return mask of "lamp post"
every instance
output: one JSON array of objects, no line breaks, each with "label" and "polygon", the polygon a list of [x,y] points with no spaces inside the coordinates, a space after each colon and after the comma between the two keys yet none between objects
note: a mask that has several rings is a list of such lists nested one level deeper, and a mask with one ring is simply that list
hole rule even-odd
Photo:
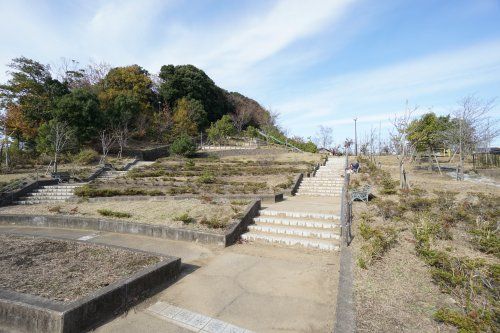
[{"label": "lamp post", "polygon": [[355,125],[355,156],[358,156],[358,152],[357,137],[357,119],[359,118],[355,117],[354,119]]}]

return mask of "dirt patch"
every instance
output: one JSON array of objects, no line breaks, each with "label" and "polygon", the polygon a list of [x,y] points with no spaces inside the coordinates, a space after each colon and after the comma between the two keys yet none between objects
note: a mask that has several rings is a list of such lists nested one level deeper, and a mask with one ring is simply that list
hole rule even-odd
[{"label": "dirt patch", "polygon": [[[23,205],[0,207],[0,213],[9,214],[54,215],[68,215],[88,217],[102,217],[98,210],[109,210],[116,212],[131,214],[129,219],[118,218],[122,221],[126,221],[167,226],[177,228],[184,228],[221,233],[225,233],[225,227],[233,221],[241,219],[241,213],[248,207],[249,201],[225,200],[212,200],[207,197],[204,201],[198,199],[154,201],[122,201],[89,203],[91,202],[51,204]],[[223,223],[223,227],[212,228],[204,221],[210,221]],[[114,220],[114,216],[106,216]]]},{"label": "dirt patch", "polygon": [[113,283],[146,267],[159,262],[160,257],[115,248],[69,241],[6,235],[0,235],[0,288],[43,297],[53,300],[64,302],[73,301],[94,291]]}]

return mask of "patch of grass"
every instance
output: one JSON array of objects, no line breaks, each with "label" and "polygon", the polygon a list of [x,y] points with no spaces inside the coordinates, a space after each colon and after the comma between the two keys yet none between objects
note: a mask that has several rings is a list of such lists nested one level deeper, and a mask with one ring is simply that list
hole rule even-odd
[{"label": "patch of grass", "polygon": [[215,216],[209,219],[205,218],[203,218],[199,223],[213,229],[220,229],[225,228],[228,222],[228,220],[224,220]]},{"label": "patch of grass", "polygon": [[75,189],[75,195],[86,198],[97,197],[103,197],[124,196],[147,195],[155,196],[164,195],[164,193],[158,190],[148,190],[133,188],[120,189],[100,188],[96,188],[88,185],[84,185]]},{"label": "patch of grass", "polygon": [[184,223],[185,224],[190,224],[195,222],[195,219],[189,216],[187,212],[186,212],[182,214],[173,218],[174,221],[180,221]]},{"label": "patch of grass", "polygon": [[395,228],[389,227],[375,227],[369,226],[366,222],[362,221],[359,226],[360,235],[365,241],[361,248],[361,254],[357,262],[360,267],[365,268],[370,265],[375,261],[381,259],[386,252],[397,242],[397,232]]},{"label": "patch of grass", "polygon": [[232,204],[230,205],[243,206],[249,204],[249,201],[243,200],[234,200],[230,202]]},{"label": "patch of grass", "polygon": [[207,171],[202,174],[202,175],[198,177],[197,181],[200,183],[205,184],[211,184],[216,182],[216,178],[214,174],[212,172],[208,171]]},{"label": "patch of grass", "polygon": [[56,206],[49,207],[48,210],[49,212],[56,213],[61,213],[61,207],[60,205],[56,205]]},{"label": "patch of grass", "polygon": [[398,202],[388,199],[375,198],[372,202],[377,208],[379,213],[385,220],[394,219],[400,219],[404,216],[405,211],[404,207],[400,206]]},{"label": "patch of grass", "polygon": [[129,218],[133,216],[129,213],[114,211],[107,209],[100,209],[97,211],[100,215],[108,217],[125,218]]}]

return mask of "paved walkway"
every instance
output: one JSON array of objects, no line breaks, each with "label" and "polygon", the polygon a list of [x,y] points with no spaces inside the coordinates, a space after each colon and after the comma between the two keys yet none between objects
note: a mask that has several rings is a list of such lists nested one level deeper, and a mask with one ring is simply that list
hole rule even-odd
[{"label": "paved walkway", "polygon": [[[0,227],[0,232],[10,232],[77,239],[85,239],[90,242],[119,245],[181,257],[184,265],[182,276],[171,286],[135,307],[125,314],[98,328],[95,332],[248,332],[332,332],[334,323],[339,266],[339,253],[260,243],[244,243],[225,248],[208,247],[193,243],[165,240],[139,236],[80,230],[42,229],[27,227]],[[338,214],[339,205],[336,198],[312,198],[305,196],[288,198],[282,202],[273,204],[273,208],[300,211],[310,211],[328,214]],[[195,320],[221,324],[218,330],[201,330],[178,322]],[[162,306],[185,310],[182,318],[163,316],[157,310]]]}]

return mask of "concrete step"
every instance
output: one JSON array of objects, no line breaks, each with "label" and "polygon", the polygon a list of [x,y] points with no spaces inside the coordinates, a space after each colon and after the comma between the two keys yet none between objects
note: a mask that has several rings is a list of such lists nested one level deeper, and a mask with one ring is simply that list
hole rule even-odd
[{"label": "concrete step", "polygon": [[58,201],[64,201],[72,197],[73,196],[55,196],[49,197],[45,196],[41,196],[39,197],[23,197],[19,198],[19,201],[41,201],[39,200],[46,201],[44,200],[53,201],[51,200]]},{"label": "concrete step", "polygon": [[300,196],[319,196],[324,197],[322,196],[329,197],[340,197],[341,195],[341,193],[324,193],[306,192],[299,192],[295,195]]},{"label": "concrete step", "polygon": [[331,239],[327,240],[319,239],[307,238],[295,236],[290,236],[278,235],[255,232],[251,231],[242,235],[242,239],[250,241],[261,241],[288,245],[290,246],[297,245],[309,248],[313,248],[332,251],[341,249],[339,248],[338,241]]},{"label": "concrete step", "polygon": [[61,197],[63,196],[68,197],[73,196],[73,193],[30,193],[25,196],[27,197]]},{"label": "concrete step", "polygon": [[268,233],[273,234],[293,236],[297,236],[309,238],[328,239],[340,239],[340,230],[334,229],[313,228],[301,227],[285,226],[273,224],[263,223],[260,223],[252,225],[248,227],[250,231],[253,231],[261,233]]},{"label": "concrete step", "polygon": [[282,226],[304,227],[309,228],[334,229],[340,229],[340,223],[338,219],[333,219],[329,220],[323,219],[313,219],[304,217],[302,218],[296,218],[277,216],[260,216],[253,219],[256,224],[264,223]]},{"label": "concrete step", "polygon": [[65,200],[51,200],[45,199],[43,200],[19,200],[14,202],[14,204],[23,205],[39,204],[48,203],[58,203],[65,202]]},{"label": "concrete step", "polygon": [[294,211],[275,210],[271,209],[264,209],[259,212],[260,216],[258,217],[277,217],[300,218],[316,219],[323,220],[337,220],[341,218],[337,215],[333,214],[317,213]]}]

